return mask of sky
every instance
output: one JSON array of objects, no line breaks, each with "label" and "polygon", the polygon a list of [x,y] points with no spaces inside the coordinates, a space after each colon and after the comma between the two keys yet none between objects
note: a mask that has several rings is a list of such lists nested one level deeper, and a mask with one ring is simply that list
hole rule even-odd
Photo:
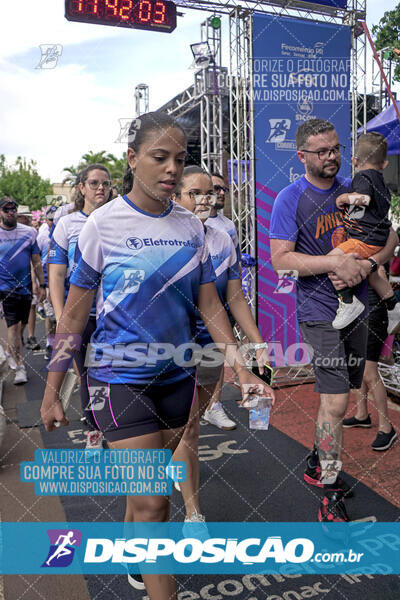
[{"label": "sky", "polygon": [[[0,151],[11,164],[18,155],[35,160],[40,174],[51,179],[51,183],[62,181],[64,167],[76,165],[83,154],[90,150],[95,151],[105,150],[119,157],[125,149],[125,143],[117,142],[120,130],[119,120],[134,117],[134,87],[140,83],[146,83],[150,90],[150,109],[155,110],[193,83],[194,74],[190,44],[200,41],[200,25],[210,14],[202,11],[178,8],[185,16],[179,17],[176,30],[171,34],[68,22],[64,16],[64,0],[1,0],[0,42]],[[63,48],[56,67],[52,69],[38,69],[42,52],[39,46],[44,44],[59,44]],[[367,0],[367,24],[377,24],[385,11],[394,9],[394,0]],[[228,17],[223,15],[223,40],[228,43],[226,26]]]}]

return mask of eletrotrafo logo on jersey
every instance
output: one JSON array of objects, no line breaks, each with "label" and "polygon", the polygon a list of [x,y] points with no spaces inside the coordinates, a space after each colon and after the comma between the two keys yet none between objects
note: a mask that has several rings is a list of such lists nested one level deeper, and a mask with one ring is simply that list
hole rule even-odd
[{"label": "eletrotrafo logo on jersey", "polygon": [[136,237],[131,237],[126,240],[126,244],[129,249],[138,250],[142,248],[143,246],[143,242],[140,238]]},{"label": "eletrotrafo logo on jersey", "polygon": [[81,530],[67,529],[52,529],[47,531],[50,543],[50,546],[47,557],[41,567],[52,567],[54,568],[67,567],[71,564],[74,557],[75,549],[81,545],[82,535]]},{"label": "eletrotrafo logo on jersey", "polygon": [[195,236],[195,237],[189,240],[167,239],[142,238],[135,237],[131,237],[126,239],[126,245],[129,249],[137,251],[145,247],[155,247],[159,246],[164,247],[172,246],[185,247],[198,248],[202,246],[202,241],[199,236]]}]

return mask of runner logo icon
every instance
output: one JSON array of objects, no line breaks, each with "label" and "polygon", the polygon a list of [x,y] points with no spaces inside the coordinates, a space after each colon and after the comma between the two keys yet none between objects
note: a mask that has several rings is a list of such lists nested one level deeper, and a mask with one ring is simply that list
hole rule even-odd
[{"label": "runner logo icon", "polygon": [[141,284],[144,280],[145,274],[145,270],[135,269],[130,269],[128,270],[124,270],[124,281],[123,286],[121,292],[123,293],[132,294],[138,291]]},{"label": "runner logo icon", "polygon": [[272,143],[283,142],[286,138],[286,136],[291,126],[291,120],[283,118],[284,119],[269,119],[270,129],[270,133],[266,141],[268,143]]},{"label": "runner logo icon", "polygon": [[82,534],[80,530],[56,529],[52,530],[46,530],[49,537],[50,545],[49,551],[45,561],[41,566],[44,567],[55,567],[53,568],[67,567],[71,564],[74,556],[75,548],[81,546]]},{"label": "runner logo icon", "polygon": [[298,278],[298,271],[294,270],[278,270],[277,272],[279,279],[276,288],[273,293],[281,293],[288,294],[292,292],[295,284]]}]

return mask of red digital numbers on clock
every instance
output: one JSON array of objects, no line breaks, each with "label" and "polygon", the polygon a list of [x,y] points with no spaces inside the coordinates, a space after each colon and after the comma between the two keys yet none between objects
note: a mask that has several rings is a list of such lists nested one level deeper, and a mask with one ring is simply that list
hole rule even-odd
[{"label": "red digital numbers on clock", "polygon": [[174,30],[176,26],[176,5],[170,0],[65,0],[65,15],[68,20],[89,23],[101,24],[159,31],[170,32]]}]

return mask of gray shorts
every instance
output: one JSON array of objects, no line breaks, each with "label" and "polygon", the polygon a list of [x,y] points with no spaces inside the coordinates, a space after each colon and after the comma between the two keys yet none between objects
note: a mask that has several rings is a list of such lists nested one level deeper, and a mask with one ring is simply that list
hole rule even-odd
[{"label": "gray shorts", "polygon": [[314,390],[319,393],[330,394],[339,394],[348,393],[350,389],[360,389],[364,372],[367,348],[368,331],[367,320],[360,319],[352,323],[347,327],[341,330],[333,329],[331,322],[323,321],[312,321],[300,323],[300,328],[304,341],[309,344],[316,381]]}]

